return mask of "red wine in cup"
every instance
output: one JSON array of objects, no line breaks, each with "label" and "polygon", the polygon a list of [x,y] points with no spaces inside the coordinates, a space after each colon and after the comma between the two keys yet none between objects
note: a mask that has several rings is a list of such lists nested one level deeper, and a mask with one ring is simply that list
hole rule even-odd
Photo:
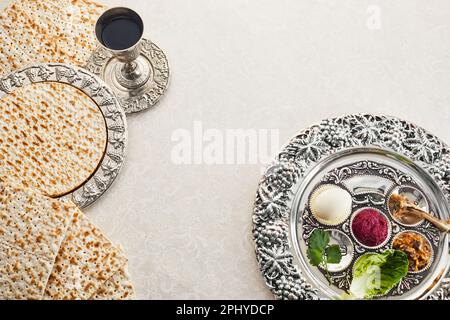
[{"label": "red wine in cup", "polygon": [[130,17],[128,16],[119,16],[111,18],[105,22],[103,29],[101,33],[101,41],[104,46],[110,49],[115,50],[123,50],[131,47],[139,41],[142,34],[142,29],[139,23]]}]

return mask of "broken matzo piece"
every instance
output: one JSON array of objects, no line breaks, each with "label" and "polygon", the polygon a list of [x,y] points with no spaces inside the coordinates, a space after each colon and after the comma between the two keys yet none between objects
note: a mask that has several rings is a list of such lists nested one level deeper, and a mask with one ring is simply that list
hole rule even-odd
[{"label": "broken matzo piece", "polygon": [[27,189],[0,183],[0,299],[41,299],[54,264],[57,253],[69,227],[78,210],[73,204],[66,203],[44,196],[37,192]]},{"label": "broken matzo piece", "polygon": [[131,300],[135,298],[135,294],[133,284],[125,266],[120,269],[113,276],[104,283],[90,299],[95,300]]},{"label": "broken matzo piece", "polygon": [[82,213],[79,218],[72,224],[62,245],[59,252],[51,275],[46,289],[45,299],[79,299],[83,300],[88,299],[97,292],[99,288],[119,270],[126,265],[127,259],[120,250],[111,243],[99,229],[89,222],[89,221]]}]

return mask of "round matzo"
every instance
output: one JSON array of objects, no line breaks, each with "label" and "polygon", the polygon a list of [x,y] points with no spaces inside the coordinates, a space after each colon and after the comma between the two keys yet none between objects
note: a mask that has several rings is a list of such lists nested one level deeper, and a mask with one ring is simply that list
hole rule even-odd
[{"label": "round matzo", "polygon": [[59,83],[47,82],[33,84],[19,89],[0,100],[0,180],[7,180],[11,179],[16,183],[39,190],[46,195],[53,197],[61,196],[71,192],[87,181],[95,171],[102,159],[106,148],[107,132],[105,120],[99,108],[89,97],[79,90],[69,85]]}]

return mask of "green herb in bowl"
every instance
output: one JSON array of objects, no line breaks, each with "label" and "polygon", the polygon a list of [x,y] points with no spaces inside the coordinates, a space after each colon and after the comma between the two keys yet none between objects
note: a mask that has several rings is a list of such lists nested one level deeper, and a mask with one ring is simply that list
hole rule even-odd
[{"label": "green herb in bowl", "polygon": [[312,233],[309,239],[308,247],[307,252],[307,256],[311,265],[314,266],[323,268],[326,272],[328,281],[330,282],[330,278],[327,265],[330,264],[339,264],[342,258],[340,247],[337,244],[329,245],[330,241],[330,232],[319,229],[315,229]]}]

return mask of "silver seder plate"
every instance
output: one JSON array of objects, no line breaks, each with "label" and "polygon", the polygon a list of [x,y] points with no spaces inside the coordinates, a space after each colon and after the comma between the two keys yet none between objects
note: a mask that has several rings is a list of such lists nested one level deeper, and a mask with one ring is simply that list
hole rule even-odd
[{"label": "silver seder plate", "polygon": [[[449,248],[449,239],[426,221],[407,225],[396,220],[389,210],[388,199],[395,192],[413,197],[417,204],[442,219],[448,220],[450,193],[450,149],[439,139],[416,125],[396,118],[366,114],[360,114],[328,119],[301,132],[288,143],[278,155],[276,159],[266,170],[259,185],[255,202],[253,219],[254,225],[253,232],[258,263],[267,284],[278,299],[334,299],[347,290],[352,279],[352,266],[361,255],[372,252],[381,252],[392,247],[393,238],[404,232],[417,232],[430,244],[433,256],[428,266],[417,272],[408,272],[401,282],[380,299],[450,299]],[[331,185],[337,186],[350,194],[352,211],[345,220],[335,225],[324,225],[313,216],[310,209],[310,198],[316,189]],[[332,242],[340,245],[343,256],[341,263],[329,268],[330,284],[323,270],[309,264],[306,252],[309,237],[315,229],[329,230]],[[389,230],[386,240],[378,246],[370,248],[359,242],[352,232],[351,224],[355,214],[368,207],[382,214],[388,220]]]},{"label": "silver seder plate", "polygon": [[100,164],[90,178],[86,181],[77,189],[63,197],[71,199],[76,204],[80,207],[85,207],[96,201],[111,185],[117,176],[121,168],[125,158],[127,139],[127,126],[125,114],[113,92],[99,77],[84,69],[70,65],[59,63],[47,63],[28,66],[12,73],[6,77],[0,80],[0,98],[2,98],[18,88],[35,83],[44,82],[57,82],[70,85],[80,90],[92,99],[99,108],[105,120],[107,132],[107,143],[105,152]]}]

